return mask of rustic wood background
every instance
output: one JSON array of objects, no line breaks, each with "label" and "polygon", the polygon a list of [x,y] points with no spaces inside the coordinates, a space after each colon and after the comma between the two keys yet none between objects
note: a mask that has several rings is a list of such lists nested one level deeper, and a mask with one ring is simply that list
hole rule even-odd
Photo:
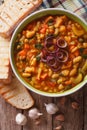
[{"label": "rustic wood background", "polygon": [[[43,114],[43,116],[41,118],[41,123],[39,125],[35,125],[34,121],[28,118],[28,110],[19,110],[13,107],[9,104],[5,102],[5,101],[1,96],[0,99],[0,130],[54,130],[57,126],[61,124],[63,126],[63,130],[87,130],[87,83],[84,87],[77,92],[71,95],[64,97],[66,98],[50,98],[38,95],[32,92],[31,93],[35,101],[35,107],[37,107]],[[57,115],[52,115],[54,116],[47,114],[47,113],[44,106],[44,103],[50,103],[53,102],[58,106],[60,111],[58,112],[64,114],[65,120],[64,122],[60,122],[55,120],[55,116]],[[15,119],[16,114],[20,112],[23,113],[27,116],[28,120],[27,125],[23,127],[16,124]],[[72,105],[72,101],[74,101],[78,102],[79,106],[79,109],[77,110],[73,109],[71,103]],[[65,103],[62,102],[63,99],[65,100]],[[0,0],[0,4],[1,2],[3,0]]]}]

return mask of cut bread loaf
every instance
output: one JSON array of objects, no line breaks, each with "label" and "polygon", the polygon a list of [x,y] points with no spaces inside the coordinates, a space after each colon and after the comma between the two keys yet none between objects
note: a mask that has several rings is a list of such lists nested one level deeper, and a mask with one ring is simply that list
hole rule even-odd
[{"label": "cut bread loaf", "polygon": [[26,17],[26,16],[32,12],[38,7],[39,7],[39,6],[42,2],[42,0],[6,0],[0,7],[0,35],[4,37],[6,37],[10,36],[13,31],[20,21]]},{"label": "cut bread loaf", "polygon": [[11,81],[11,70],[9,58],[9,43],[10,45],[9,41],[10,43],[9,39],[7,39],[0,37],[0,82],[2,82],[6,84],[10,83]]},{"label": "cut bread loaf", "polygon": [[19,109],[27,109],[33,106],[34,105],[34,101],[27,89],[14,77],[16,76],[13,76],[11,84],[9,85],[0,84],[0,93],[5,100],[13,106]]}]

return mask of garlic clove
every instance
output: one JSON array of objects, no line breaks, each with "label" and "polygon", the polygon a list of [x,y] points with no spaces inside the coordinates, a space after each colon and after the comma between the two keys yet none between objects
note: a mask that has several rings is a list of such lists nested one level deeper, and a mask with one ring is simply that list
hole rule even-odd
[{"label": "garlic clove", "polygon": [[41,114],[37,108],[33,108],[29,110],[28,114],[30,118],[34,120],[38,119],[42,114],[43,116],[43,114],[42,112]]},{"label": "garlic clove", "polygon": [[27,121],[27,120],[26,116],[21,113],[18,113],[16,116],[16,123],[19,125],[23,125],[21,126],[26,125]]},{"label": "garlic clove", "polygon": [[47,113],[50,114],[54,114],[59,110],[56,104],[52,103],[46,104],[45,102],[44,106],[45,105]]},{"label": "garlic clove", "polygon": [[39,116],[43,115],[43,113],[37,113],[38,117]]}]

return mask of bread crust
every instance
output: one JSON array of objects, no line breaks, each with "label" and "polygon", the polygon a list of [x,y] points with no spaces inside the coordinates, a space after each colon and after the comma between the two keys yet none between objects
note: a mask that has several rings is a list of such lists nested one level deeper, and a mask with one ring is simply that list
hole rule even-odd
[{"label": "bread crust", "polygon": [[0,82],[2,82],[6,84],[9,84],[11,81],[11,71],[12,73],[9,59],[9,46],[10,42],[9,39],[7,39],[0,37]]},{"label": "bread crust", "polygon": [[11,105],[19,109],[28,109],[34,105],[34,101],[28,90],[21,84],[15,76],[13,76],[12,81],[10,85],[6,85],[2,83],[0,85],[0,93],[2,97],[6,100],[6,102],[10,103]]},{"label": "bread crust", "polygon": [[[0,35],[6,38],[7,37],[11,36],[11,35],[13,31],[16,27],[26,16],[32,12],[38,7],[39,7],[39,6],[42,2],[42,0],[35,0],[37,1],[33,0],[29,0],[23,1],[25,0],[18,0],[20,1],[16,0],[7,0],[2,4],[4,5],[0,6],[0,10],[1,14],[2,14],[4,15],[0,15],[0,20],[3,22],[0,22],[0,26],[2,27],[0,30]],[[6,19],[7,16],[7,21]]]}]

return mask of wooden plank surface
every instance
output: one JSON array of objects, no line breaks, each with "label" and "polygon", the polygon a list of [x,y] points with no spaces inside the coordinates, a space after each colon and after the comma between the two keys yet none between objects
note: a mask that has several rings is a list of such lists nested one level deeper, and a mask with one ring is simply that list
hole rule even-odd
[{"label": "wooden plank surface", "polygon": [[83,106],[83,112],[84,118],[83,123],[84,121],[83,127],[84,129],[82,130],[87,130],[87,83],[84,88],[83,95],[83,101],[84,99]]},{"label": "wooden plank surface", "polygon": [[5,100],[0,97],[0,130],[22,130],[22,128],[16,124],[15,119],[15,115],[20,112],[22,111],[20,110],[18,110],[10,105],[11,104],[6,103]]},{"label": "wooden plank surface", "polygon": [[[58,104],[59,108],[59,115],[62,114],[63,114],[65,118],[64,122],[59,121],[55,121],[55,118],[54,121],[54,127],[57,127],[59,124],[63,126],[64,130],[84,130],[82,129],[83,127],[83,91],[81,88],[81,90],[69,96],[66,96],[65,99],[65,103],[62,103],[61,100],[63,98],[54,98],[55,105],[56,104]],[[79,106],[79,109],[77,110],[73,109],[72,106],[72,102],[78,102]]]}]

